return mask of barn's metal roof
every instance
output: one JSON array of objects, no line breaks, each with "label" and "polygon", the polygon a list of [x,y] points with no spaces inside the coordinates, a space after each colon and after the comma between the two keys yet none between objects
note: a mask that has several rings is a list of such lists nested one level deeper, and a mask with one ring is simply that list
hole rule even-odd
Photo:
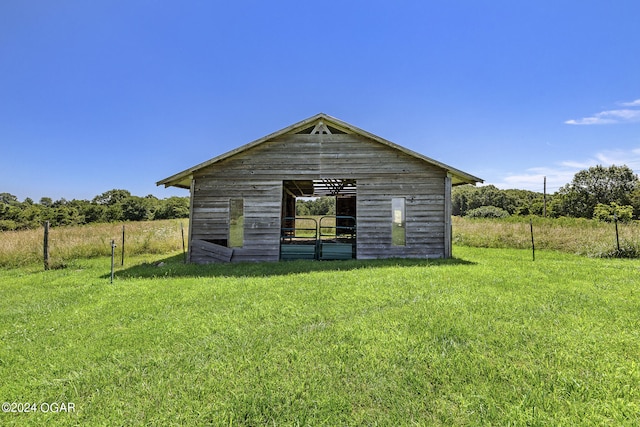
[{"label": "barn's metal roof", "polygon": [[157,182],[156,185],[172,186],[184,188],[190,188],[193,174],[216,163],[257,146],[265,142],[290,133],[321,133],[325,131],[329,133],[354,133],[390,147],[430,164],[446,170],[451,176],[453,185],[482,183],[482,179],[452,167],[406,148],[366,131],[324,113],[320,113],[230,151],[225,153]]}]

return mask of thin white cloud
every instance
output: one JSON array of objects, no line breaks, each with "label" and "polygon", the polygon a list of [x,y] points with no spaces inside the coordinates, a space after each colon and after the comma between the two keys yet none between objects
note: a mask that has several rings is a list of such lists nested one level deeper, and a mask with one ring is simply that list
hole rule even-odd
[{"label": "thin white cloud", "polygon": [[572,169],[584,169],[594,165],[592,160],[579,162],[580,161],[573,161],[569,160],[571,161],[563,161],[559,163],[559,165],[565,168]]},{"label": "thin white cloud", "polygon": [[620,109],[618,110],[613,110],[603,111],[592,116],[579,119],[574,119],[565,121],[565,124],[576,125],[589,125],[610,124],[634,122],[640,122],[640,110],[626,109]]},{"label": "thin white cloud", "polygon": [[633,101],[617,103],[620,105],[628,108],[618,109],[614,109],[602,111],[591,116],[578,119],[573,119],[565,121],[564,124],[575,125],[599,125],[623,123],[640,122],[640,109],[633,109],[636,107],[640,107],[640,98]]},{"label": "thin white cloud", "polygon": [[629,150],[607,150],[596,154],[595,158],[599,164],[606,165],[626,165],[635,171],[640,171],[640,148]]},{"label": "thin white cloud", "polygon": [[640,99],[635,100],[630,102],[624,102],[620,103],[621,106],[630,107],[640,107]]},{"label": "thin white cloud", "polygon": [[536,167],[527,169],[519,173],[508,174],[500,179],[493,182],[489,179],[485,185],[491,184],[502,189],[524,189],[538,192],[542,192],[544,188],[544,179],[546,176],[547,186],[547,193],[553,193],[559,190],[559,188],[571,182],[575,174],[580,171],[596,165],[610,166],[615,165],[619,166],[626,165],[630,167],[636,174],[640,174],[640,148],[626,150],[607,150],[596,153],[590,158],[581,161],[569,160],[557,163],[555,166],[547,167]]}]

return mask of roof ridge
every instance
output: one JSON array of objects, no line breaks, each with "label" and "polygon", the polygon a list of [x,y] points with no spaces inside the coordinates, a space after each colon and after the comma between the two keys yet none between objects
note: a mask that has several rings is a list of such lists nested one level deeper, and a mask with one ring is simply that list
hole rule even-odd
[{"label": "roof ridge", "polygon": [[188,188],[187,184],[179,184],[187,178],[188,178],[195,172],[203,168],[250,149],[283,135],[288,134],[298,129],[303,129],[320,120],[325,120],[354,133],[395,149],[413,157],[446,170],[447,172],[459,177],[461,181],[470,183],[483,182],[483,180],[479,178],[426,156],[397,144],[327,114],[321,112],[260,138],[214,157],[206,161],[157,182],[156,185],[173,186]]}]

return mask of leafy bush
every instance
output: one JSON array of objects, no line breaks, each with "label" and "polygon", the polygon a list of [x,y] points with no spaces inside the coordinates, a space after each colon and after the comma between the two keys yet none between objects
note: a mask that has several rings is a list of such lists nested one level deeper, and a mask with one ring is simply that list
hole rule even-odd
[{"label": "leafy bush", "polygon": [[18,226],[15,221],[11,220],[0,220],[0,231],[10,231],[15,230],[19,227]]},{"label": "leafy bush", "polygon": [[505,218],[511,215],[505,210],[501,208],[493,206],[482,206],[468,211],[465,217],[470,218]]},{"label": "leafy bush", "polygon": [[608,205],[599,203],[595,206],[594,211],[593,219],[605,222],[613,222],[615,217],[617,217],[617,220],[621,222],[627,222],[632,220],[634,207],[630,205],[622,206],[614,202],[613,202]]}]

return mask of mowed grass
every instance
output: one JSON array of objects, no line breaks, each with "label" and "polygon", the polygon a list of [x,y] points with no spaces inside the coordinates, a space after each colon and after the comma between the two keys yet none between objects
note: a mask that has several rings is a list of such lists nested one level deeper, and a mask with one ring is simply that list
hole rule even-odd
[{"label": "mowed grass", "polygon": [[198,266],[182,264],[180,252],[171,257],[138,256],[109,283],[109,258],[79,260],[66,269],[43,272],[36,267],[0,271],[0,399],[4,402],[73,402],[74,413],[1,413],[1,425],[472,425],[639,425],[640,413],[640,260],[586,258],[557,252],[539,251],[533,263],[527,250],[455,247],[453,260],[427,261],[406,260],[326,262],[301,261],[277,263]]}]

